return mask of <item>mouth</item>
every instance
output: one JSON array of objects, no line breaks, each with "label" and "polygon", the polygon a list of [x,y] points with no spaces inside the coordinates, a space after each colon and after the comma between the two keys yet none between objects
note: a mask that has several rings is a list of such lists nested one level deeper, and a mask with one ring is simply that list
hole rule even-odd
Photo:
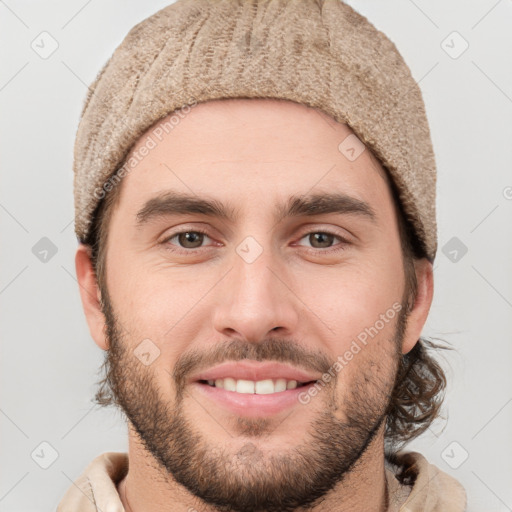
[{"label": "mouth", "polygon": [[316,383],[320,377],[295,367],[275,362],[261,362],[245,360],[238,362],[228,362],[201,372],[190,379],[189,384],[212,404],[236,416],[249,417],[269,417],[295,406],[300,405],[299,396]]},{"label": "mouth", "polygon": [[289,380],[282,378],[274,379],[268,379],[256,381],[228,377],[216,379],[202,380],[197,381],[202,384],[232,392],[244,394],[251,394],[266,395],[278,393],[303,387],[316,381],[301,382],[296,380]]}]

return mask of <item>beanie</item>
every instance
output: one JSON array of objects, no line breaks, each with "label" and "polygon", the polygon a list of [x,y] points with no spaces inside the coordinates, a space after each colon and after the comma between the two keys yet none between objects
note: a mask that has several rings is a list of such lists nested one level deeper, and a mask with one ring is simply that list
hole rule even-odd
[{"label": "beanie", "polygon": [[365,146],[369,148],[387,171],[397,190],[402,209],[424,255],[432,262],[437,250],[435,207],[436,166],[421,90],[394,44],[365,18],[340,0],[178,0],[135,26],[106,63],[91,86],[84,105],[75,141],[74,164],[75,232],[80,242],[87,241],[95,212],[113,177],[122,178],[116,174],[133,145],[153,124],[184,106],[216,99],[237,98],[270,98],[290,100],[322,111],[341,123],[346,123]]}]

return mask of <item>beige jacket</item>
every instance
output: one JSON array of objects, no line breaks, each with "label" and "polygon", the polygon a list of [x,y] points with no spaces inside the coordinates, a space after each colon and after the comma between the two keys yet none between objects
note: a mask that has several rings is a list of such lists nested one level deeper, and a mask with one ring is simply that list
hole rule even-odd
[{"label": "beige jacket", "polygon": [[[386,461],[386,474],[390,499],[390,506],[387,512],[464,512],[466,508],[466,493],[461,484],[455,479],[428,462],[422,455],[416,452],[399,452],[397,461],[416,475],[414,483],[409,486],[401,485],[395,477],[397,467]],[[128,468],[128,453],[109,452],[96,457],[87,467],[82,474],[69,488],[57,508],[57,512],[125,512],[118,494],[116,485],[126,475]]]}]

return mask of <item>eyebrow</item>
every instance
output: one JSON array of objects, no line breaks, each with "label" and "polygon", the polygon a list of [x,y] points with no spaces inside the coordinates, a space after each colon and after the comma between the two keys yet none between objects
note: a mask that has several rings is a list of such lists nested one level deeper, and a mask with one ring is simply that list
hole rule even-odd
[{"label": "eyebrow", "polygon": [[[186,193],[170,191],[148,200],[136,215],[138,228],[154,219],[185,214],[199,214],[234,222],[240,218],[240,211],[229,204],[225,205],[216,199],[208,199]],[[288,218],[303,216],[313,216],[332,213],[337,214],[352,214],[360,216],[377,225],[377,216],[373,208],[367,203],[354,197],[341,193],[315,193],[317,194],[291,196],[286,203],[278,206],[275,212],[276,223]]]}]

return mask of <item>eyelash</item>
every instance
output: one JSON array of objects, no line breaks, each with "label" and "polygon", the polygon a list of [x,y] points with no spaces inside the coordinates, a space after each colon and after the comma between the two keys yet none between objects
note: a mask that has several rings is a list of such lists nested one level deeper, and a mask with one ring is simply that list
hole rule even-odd
[{"label": "eyelash", "polygon": [[[173,253],[185,255],[189,255],[195,251],[202,249],[205,249],[203,247],[188,249],[181,248],[172,244],[169,244],[170,240],[181,234],[188,233],[200,233],[209,237],[207,232],[201,229],[191,229],[189,230],[182,230],[174,233],[167,237],[161,242],[165,247],[165,249]],[[331,231],[319,230],[315,230],[304,233],[299,239],[299,241],[308,235],[321,233],[322,234],[331,235],[340,240],[341,243],[336,246],[324,249],[306,248],[307,252],[334,254],[346,250],[344,245],[350,243],[346,239]],[[168,247],[172,245],[173,248]]]}]

